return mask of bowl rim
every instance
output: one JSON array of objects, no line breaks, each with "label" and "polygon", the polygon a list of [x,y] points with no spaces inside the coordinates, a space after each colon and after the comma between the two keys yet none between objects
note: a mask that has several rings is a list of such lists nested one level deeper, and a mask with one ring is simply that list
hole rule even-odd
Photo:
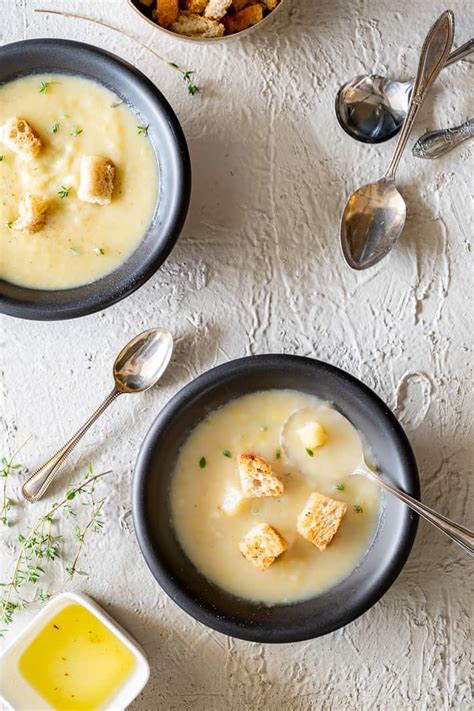
[{"label": "bowl rim", "polygon": [[[144,261],[138,269],[134,279],[129,281],[124,285],[119,281],[109,295],[104,295],[99,292],[86,302],[74,300],[74,291],[82,289],[87,284],[65,289],[43,290],[12,284],[25,294],[24,298],[8,296],[2,292],[2,284],[11,284],[0,278],[0,313],[18,318],[47,321],[77,318],[101,311],[115,304],[132,294],[147,282],[156,272],[167,258],[177,242],[187,215],[191,194],[191,166],[189,152],[184,132],[174,111],[168,101],[158,88],[144,73],[122,58],[100,47],[79,41],[59,38],[36,38],[17,41],[0,46],[0,63],[9,60],[9,53],[34,48],[47,51],[54,47],[67,51],[81,52],[86,56],[96,56],[142,87],[165,115],[170,135],[173,139],[176,161],[176,181],[179,198],[178,203],[170,219],[166,239],[160,249]],[[35,294],[48,292],[70,294],[73,303],[55,308],[47,304],[43,304],[35,302]],[[99,284],[102,279],[97,279],[88,284]],[[115,270],[101,277],[106,278],[114,274]],[[51,73],[62,70],[57,66]],[[159,194],[155,205],[159,205]],[[13,67],[12,74],[16,74]]]},{"label": "bowl rim", "polygon": [[196,399],[209,385],[225,384],[227,378],[244,372],[251,368],[274,367],[290,369],[294,364],[306,365],[329,373],[343,379],[360,390],[385,417],[401,451],[404,470],[410,485],[403,488],[415,498],[420,499],[420,481],[416,460],[407,436],[397,418],[380,397],[360,380],[343,370],[326,362],[303,356],[272,353],[260,355],[247,356],[229,361],[210,369],[189,382],[174,395],[159,413],[150,427],[140,447],[134,470],[132,484],[132,513],[135,532],[141,552],[152,574],[167,595],[182,609],[199,622],[221,633],[248,641],[271,643],[288,643],[308,640],[334,631],[352,622],[374,605],[387,591],[399,575],[409,556],[416,536],[419,517],[415,514],[406,516],[403,524],[400,545],[391,556],[390,563],[380,582],[375,582],[359,604],[341,614],[342,621],[337,624],[330,625],[322,632],[313,627],[304,633],[294,633],[291,629],[273,630],[271,636],[249,625],[248,627],[219,612],[212,613],[171,576],[162,563],[160,556],[149,535],[147,522],[145,489],[149,462],[154,446],[169,423],[179,412],[183,404]]},{"label": "bowl rim", "polygon": [[144,14],[133,0],[127,0],[128,5],[150,26],[161,31],[165,35],[177,39],[184,42],[191,42],[197,44],[216,44],[224,41],[240,39],[258,30],[279,12],[282,6],[287,4],[287,0],[281,0],[275,8],[258,23],[236,33],[217,37],[196,37],[184,35],[172,31],[158,24]]}]

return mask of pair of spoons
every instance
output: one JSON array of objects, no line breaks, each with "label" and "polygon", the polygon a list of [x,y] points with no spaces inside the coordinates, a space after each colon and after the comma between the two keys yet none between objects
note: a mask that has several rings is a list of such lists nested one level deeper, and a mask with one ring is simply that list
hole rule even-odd
[{"label": "pair of spoons", "polygon": [[[153,328],[142,333],[135,337],[120,351],[113,365],[114,388],[95,412],[72,438],[45,464],[32,475],[23,485],[22,492],[27,501],[35,502],[43,496],[71,452],[88,429],[119,395],[144,392],[156,384],[162,376],[168,366],[173,348],[173,338],[167,329]],[[396,497],[458,544],[470,555],[474,557],[474,533],[450,520],[418,501],[373,472],[365,462],[363,451],[361,445],[360,462],[353,473],[365,476],[376,483],[383,489]]]},{"label": "pair of spoons", "polygon": [[389,253],[400,237],[406,218],[406,203],[395,185],[395,176],[401,157],[414,126],[415,120],[431,86],[446,63],[452,46],[454,35],[454,14],[449,10],[443,13],[429,30],[421,51],[417,74],[411,94],[409,106],[394,154],[383,177],[377,181],[363,186],[351,195],[346,205],[341,222],[341,242],[343,254],[346,261],[353,269],[362,270],[375,265]]}]

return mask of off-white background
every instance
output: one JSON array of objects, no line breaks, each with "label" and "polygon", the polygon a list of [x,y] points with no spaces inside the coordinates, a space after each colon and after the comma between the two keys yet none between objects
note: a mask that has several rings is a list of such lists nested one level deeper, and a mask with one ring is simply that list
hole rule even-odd
[{"label": "off-white background", "polygon": [[[138,293],[103,313],[63,323],[38,323],[2,318],[0,339],[2,451],[9,451],[29,434],[34,435],[21,458],[31,469],[66,439],[111,386],[110,368],[117,350],[134,334],[157,323],[169,328],[177,338],[174,358],[160,388],[139,397],[121,398],[82,444],[80,466],[112,467],[115,475],[102,485],[108,496],[106,534],[91,539],[83,565],[91,574],[77,586],[103,604],[142,644],[153,668],[150,683],[131,708],[142,711],[168,710],[325,709],[467,709],[472,701],[469,689],[469,617],[472,612],[472,564],[463,552],[423,522],[414,549],[401,577],[373,609],[343,630],[312,642],[274,647],[228,639],[194,622],[169,600],[154,581],[140,555],[130,520],[130,484],[137,448],[156,414],[173,393],[202,371],[234,357],[272,351],[316,356],[346,369],[369,384],[397,412],[408,433],[420,465],[425,503],[472,527],[472,284],[472,142],[435,163],[404,157],[398,178],[408,205],[408,220],[401,242],[387,260],[363,274],[350,271],[339,252],[338,228],[345,197],[357,186],[381,175],[394,143],[373,147],[355,143],[338,128],[332,104],[340,82],[358,73],[375,70],[408,79],[413,73],[425,31],[447,4],[442,0],[290,0],[270,27],[243,40],[208,46],[179,43],[146,26],[119,0],[1,0],[0,41],[48,36],[85,40],[111,50],[139,67],[159,86],[176,110],[188,139],[193,168],[193,193],[189,216],[180,240],[166,264]],[[422,112],[415,133],[463,121],[473,115],[472,64],[466,62],[445,71]],[[192,70],[203,92],[194,98],[186,94],[182,80],[145,51],[113,33],[76,20],[33,15],[34,6],[92,14],[127,29],[164,55]],[[457,20],[456,43],[473,35],[474,3],[470,0],[449,0]],[[11,514],[23,525],[41,509],[18,505]],[[31,612],[20,613],[12,632],[20,630]],[[6,577],[11,548],[4,548],[2,578]],[[11,543],[18,530],[13,527],[5,539]]]}]

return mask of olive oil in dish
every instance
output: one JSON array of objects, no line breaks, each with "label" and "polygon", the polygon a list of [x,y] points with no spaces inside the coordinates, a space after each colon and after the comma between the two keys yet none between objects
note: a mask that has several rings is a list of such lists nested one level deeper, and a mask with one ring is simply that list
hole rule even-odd
[{"label": "olive oil in dish", "polygon": [[135,657],[122,641],[94,615],[82,605],[73,603],[66,606],[50,619],[25,650],[19,660],[19,670],[24,678],[46,702],[59,711],[92,711],[101,708],[130,676],[135,668]]}]

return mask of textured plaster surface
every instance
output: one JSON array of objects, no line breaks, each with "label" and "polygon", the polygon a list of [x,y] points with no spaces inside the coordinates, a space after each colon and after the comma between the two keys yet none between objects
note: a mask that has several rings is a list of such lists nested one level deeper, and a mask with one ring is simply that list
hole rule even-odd
[{"label": "textured plaster surface", "polygon": [[[76,588],[92,595],[141,642],[152,666],[151,681],[132,707],[136,711],[174,710],[315,709],[467,709],[472,703],[469,679],[472,564],[463,552],[422,521],[412,555],[394,587],[368,613],[344,629],[316,641],[274,647],[228,639],[196,623],[173,604],[158,587],[140,555],[130,519],[130,481],[138,446],[160,408],[186,381],[228,358],[271,351],[316,356],[346,369],[370,385],[399,414],[419,461],[425,503],[473,527],[472,359],[472,142],[436,162],[414,160],[407,152],[400,169],[399,184],[408,204],[408,221],[400,243],[388,259],[366,273],[352,273],[344,263],[338,245],[339,220],[346,196],[357,186],[382,174],[394,144],[372,147],[355,143],[338,128],[332,104],[341,81],[370,69],[408,79],[413,74],[424,33],[446,4],[443,0],[290,0],[270,27],[245,39],[206,47],[180,43],[150,30],[119,0],[0,0],[0,41],[48,36],[85,40],[111,50],[141,68],[160,87],[177,112],[189,142],[194,176],[192,203],[183,235],[165,265],[141,290],[108,311],[70,322],[38,323],[2,318],[0,322],[0,380],[2,451],[9,451],[32,433],[21,460],[32,469],[66,439],[111,387],[110,367],[118,349],[134,334],[157,323],[168,327],[176,337],[176,352],[161,386],[139,398],[121,398],[80,447],[78,467],[112,468],[115,474],[101,485],[107,495],[106,534],[92,538],[83,565],[91,575],[78,581]],[[413,140],[425,130],[460,123],[474,114],[471,62],[445,70],[421,113]],[[165,56],[194,71],[203,93],[190,98],[176,74],[126,39],[83,22],[33,15],[33,6],[82,12],[126,28]],[[473,35],[473,0],[450,0],[457,19],[456,43]],[[6,575],[16,528],[3,535],[2,579]],[[39,511],[19,503],[12,514],[24,524]],[[10,635],[20,630],[33,611],[20,613]],[[13,484],[10,494],[19,500],[19,484]],[[50,496],[52,501],[64,485],[64,479]]]}]

